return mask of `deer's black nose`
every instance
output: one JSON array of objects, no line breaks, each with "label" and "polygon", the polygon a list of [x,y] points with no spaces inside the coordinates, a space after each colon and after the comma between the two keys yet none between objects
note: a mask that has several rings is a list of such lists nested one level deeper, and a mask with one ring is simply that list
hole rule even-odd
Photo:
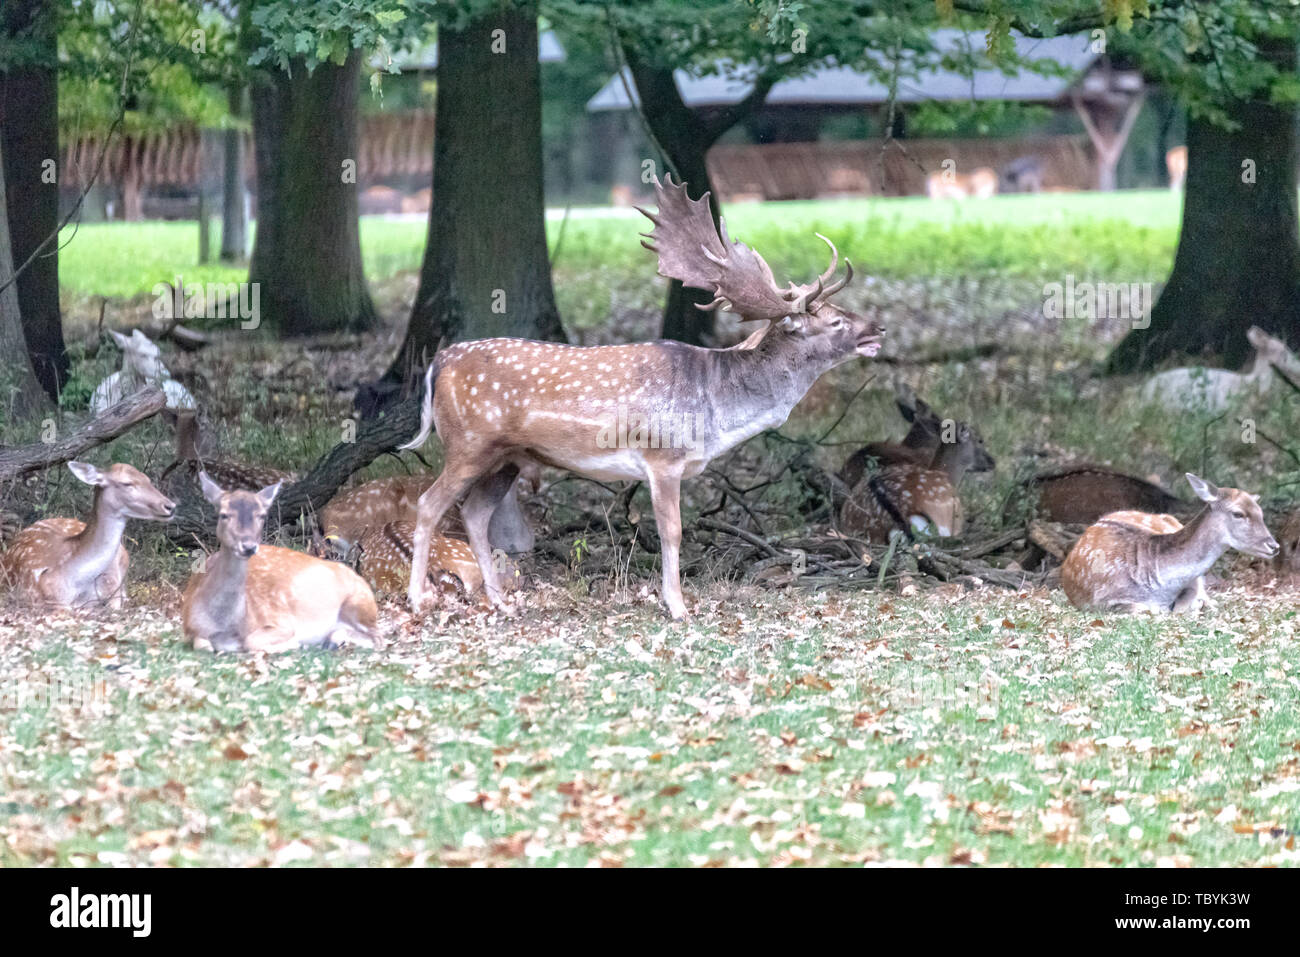
[{"label": "deer's black nose", "polygon": [[252,557],[258,550],[258,544],[245,544],[241,546],[241,552],[244,557]]}]

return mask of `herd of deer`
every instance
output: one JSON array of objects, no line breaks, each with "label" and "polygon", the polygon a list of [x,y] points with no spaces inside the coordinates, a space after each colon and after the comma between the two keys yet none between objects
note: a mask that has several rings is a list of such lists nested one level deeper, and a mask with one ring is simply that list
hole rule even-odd
[{"label": "herd of deer", "polygon": [[[382,646],[373,590],[406,592],[412,610],[441,601],[448,590],[479,591],[496,607],[515,578],[502,554],[531,550],[534,539],[516,499],[521,475],[535,486],[541,465],[565,469],[596,479],[644,481],[649,489],[662,548],[662,596],[673,619],[687,614],[679,578],[680,483],[701,473],[713,458],[782,422],[822,373],[857,356],[874,357],[885,331],[876,320],[850,312],[830,300],[852,280],[852,265],[836,280],[839,256],[829,239],[830,266],[810,284],[780,286],[762,256],[712,222],[707,196],[697,201],[670,180],[655,184],[658,205],[645,246],[657,254],[659,274],[712,294],[708,309],[724,305],[759,328],[735,347],[706,349],[670,341],[591,347],[506,339],[465,342],[440,350],[426,372],[419,433],[403,448],[419,448],[436,429],[445,450],[445,466],[437,477],[381,479],[342,492],[321,511],[322,541],[360,554],[359,575],[342,562],[262,543],[265,520],[288,473],[200,459],[195,403],[179,392],[169,414],[177,434],[177,460],[167,470],[195,480],[216,511],[219,549],[195,571],[183,592],[181,616],[185,635],[196,646],[224,652],[343,645]],[[1164,510],[1181,501],[1143,480],[1088,464],[1037,477],[1032,484],[1048,517],[1090,523],[1061,568],[1065,594],[1075,606],[1184,612],[1206,601],[1203,575],[1227,548],[1269,558],[1278,552],[1255,496],[1187,475],[1204,507],[1185,525]],[[839,512],[840,533],[870,541],[960,534],[964,525],[958,487],[964,472],[990,470],[995,464],[974,426],[941,418],[921,400],[904,393],[898,406],[912,426],[901,444],[873,443],[851,456],[840,475],[851,491]],[[68,463],[75,477],[95,488],[90,520],[47,519],[24,529],[0,559],[0,577],[31,602],[66,607],[123,606],[129,557],[121,541],[127,519],[166,521],[176,505],[134,467]],[[151,342],[138,334],[118,337],[128,367],[101,390],[120,397],[133,378],[169,380]],[[619,415],[645,422],[693,422],[690,442],[600,441]],[[1216,398],[1261,385],[1263,369],[1210,376]],[[1276,340],[1252,329],[1260,363],[1295,361]],[[443,520],[462,524],[465,541],[452,537]]]}]

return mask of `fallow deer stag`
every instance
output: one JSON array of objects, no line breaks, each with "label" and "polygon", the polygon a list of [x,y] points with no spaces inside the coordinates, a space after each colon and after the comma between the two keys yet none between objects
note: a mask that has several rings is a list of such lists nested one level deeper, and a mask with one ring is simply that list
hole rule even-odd
[{"label": "fallow deer stag", "polygon": [[714,227],[707,196],[692,201],[681,184],[655,182],[657,213],[642,212],[655,224],[644,245],[658,254],[659,274],[713,294],[707,309],[724,305],[744,319],[768,324],[737,349],[708,349],[670,341],[608,346],[580,347],[511,339],[491,339],[453,345],[436,355],[427,372],[420,432],[405,448],[418,448],[436,428],[444,443],[446,467],[433,486],[420,497],[408,598],[416,610],[422,603],[430,538],[448,509],[464,495],[462,514],[490,601],[500,604],[500,591],[487,537],[488,520],[514,480],[520,457],[599,479],[647,482],[662,546],[663,598],[674,619],[687,615],[679,579],[680,483],[702,472],[710,460],[764,430],[780,425],[820,375],[855,356],[875,356],[884,327],[829,302],[851,279],[852,269],[832,283],[839,257],[832,242],[830,267],[811,284],[780,287],[760,254]]},{"label": "fallow deer stag", "polygon": [[88,523],[68,518],[47,518],[23,530],[0,558],[0,583],[10,582],[22,598],[40,604],[68,607],[106,606],[118,610],[124,605],[129,556],[121,541],[128,518],[163,521],[171,517],[176,505],[154,487],[147,477],[128,464],[116,464],[102,470],[90,464],[73,461],[67,464],[76,478],[94,487],[94,503]]},{"label": "fallow deer stag", "polygon": [[1232,548],[1249,555],[1273,559],[1280,547],[1267,528],[1256,496],[1233,488],[1220,488],[1188,472],[1186,478],[1198,497],[1208,505],[1184,526],[1172,515],[1125,511],[1110,513],[1091,525],[1074,545],[1062,566],[1061,581],[1069,601],[1078,608],[1099,608],[1122,612],[1148,610],[1161,613],[1194,611],[1207,602],[1203,576],[1227,549]]},{"label": "fallow deer stag", "polygon": [[221,547],[187,583],[182,599],[182,622],[185,635],[196,648],[205,645],[215,652],[246,650],[276,652],[302,647],[356,644],[379,649],[384,645],[377,628],[377,608],[371,588],[349,568],[288,549],[260,544],[267,513],[280,487],[278,483],[256,492],[224,491],[203,472],[199,477],[204,497],[218,509],[217,536]]}]

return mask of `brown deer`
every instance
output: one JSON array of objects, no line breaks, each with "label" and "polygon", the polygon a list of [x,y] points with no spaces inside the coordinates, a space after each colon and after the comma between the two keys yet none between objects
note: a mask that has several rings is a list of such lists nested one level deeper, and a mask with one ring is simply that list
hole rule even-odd
[{"label": "brown deer", "polygon": [[227,461],[209,460],[201,457],[199,450],[200,432],[198,413],[192,410],[164,411],[164,418],[174,429],[176,444],[175,459],[163,471],[159,482],[166,481],[174,470],[183,467],[190,476],[196,477],[200,471],[207,473],[211,479],[224,488],[232,490],[256,491],[276,483],[291,484],[298,479],[296,473],[274,468]]},{"label": "brown deer", "polygon": [[[414,523],[402,521],[365,529],[357,544],[358,572],[379,594],[400,595],[408,585],[413,555]],[[483,579],[473,552],[465,541],[436,534],[431,541],[426,579],[430,588],[439,590],[444,594],[460,594],[469,599],[482,591]],[[518,572],[513,563],[506,558],[504,566],[496,555],[498,572],[506,571],[500,578],[503,589],[512,590],[518,582]]]},{"label": "brown deer", "polygon": [[1180,145],[1167,150],[1165,157],[1170,191],[1179,191],[1183,188],[1186,176],[1188,163],[1188,151],[1186,145]]},{"label": "brown deer", "polygon": [[965,423],[955,423],[952,441],[941,443],[929,467],[903,462],[890,465],[859,483],[841,508],[841,529],[848,534],[860,536],[870,541],[885,543],[895,531],[911,540],[917,532],[944,537],[959,535],[965,526],[958,486],[966,471],[990,471],[996,464],[974,428]]},{"label": "brown deer", "polygon": [[147,477],[128,464],[115,464],[102,470],[88,463],[69,461],[69,469],[81,481],[94,487],[94,505],[88,522],[67,518],[47,518],[23,530],[0,559],[0,582],[8,581],[22,598],[34,603],[66,607],[106,606],[115,609],[123,608],[129,556],[121,542],[127,519],[165,521],[172,516],[176,505],[154,487]]},{"label": "brown deer", "polygon": [[279,490],[279,482],[257,492],[223,490],[203,472],[199,478],[204,497],[218,509],[217,537],[221,547],[187,583],[182,599],[182,622],[185,635],[194,646],[219,652],[239,650],[277,652],[301,647],[357,644],[381,650],[384,644],[377,628],[377,608],[372,590],[358,575],[339,563],[329,562],[290,549],[260,544],[268,510]]},{"label": "brown deer", "polygon": [[1021,483],[1028,494],[1036,497],[1035,508],[1036,514],[1047,521],[1071,524],[1091,524],[1107,513],[1123,511],[1188,514],[1193,506],[1149,481],[1098,465],[1079,463],[1050,472],[1042,473]]},{"label": "brown deer", "polygon": [[839,258],[832,242],[830,267],[812,283],[781,288],[760,254],[714,227],[707,196],[695,201],[672,179],[655,183],[658,213],[642,212],[655,224],[645,246],[658,254],[660,274],[714,295],[707,309],[724,305],[744,319],[767,323],[763,335],[732,349],[709,349],[668,341],[586,348],[505,338],[455,344],[437,354],[427,372],[420,432],[405,448],[418,448],[436,428],[444,443],[446,466],[434,484],[419,500],[409,598],[413,609],[422,605],[429,540],[448,509],[465,495],[461,513],[491,602],[501,601],[486,531],[491,515],[514,481],[521,457],[597,479],[646,481],[662,545],[663,598],[674,619],[687,615],[679,579],[680,483],[702,472],[709,461],[764,430],[781,425],[818,376],[855,356],[875,356],[884,330],[876,321],[848,312],[829,301],[851,280],[852,272],[831,283]]},{"label": "brown deer", "polygon": [[874,460],[877,467],[908,462],[923,466],[929,465],[940,445],[943,419],[921,400],[908,387],[901,387],[895,401],[899,412],[910,424],[909,430],[900,443],[880,441],[868,444],[851,455],[846,461],[840,473],[840,478],[850,489],[857,485]]},{"label": "brown deer", "polygon": [[1191,612],[1208,603],[1203,576],[1227,549],[1232,548],[1249,555],[1273,559],[1280,547],[1267,528],[1256,496],[1233,488],[1220,488],[1190,472],[1185,475],[1195,494],[1207,505],[1184,526],[1173,516],[1127,511],[1108,514],[1088,528],[1074,545],[1062,566],[1061,581],[1069,601],[1078,608],[1098,608],[1116,611]]},{"label": "brown deer", "polygon": [[[415,522],[418,516],[418,498],[434,484],[436,476],[420,475],[376,479],[338,493],[320,512],[319,523],[326,540],[343,555],[349,554],[368,532],[394,522]],[[506,494],[492,515],[488,531],[489,542],[494,550],[499,549],[509,554],[524,554],[532,550],[536,539],[518,502],[516,482]],[[458,512],[448,516],[449,527],[443,531],[450,537],[465,539]],[[523,464],[527,474],[520,475],[536,490],[540,472],[536,464],[530,461]]]}]

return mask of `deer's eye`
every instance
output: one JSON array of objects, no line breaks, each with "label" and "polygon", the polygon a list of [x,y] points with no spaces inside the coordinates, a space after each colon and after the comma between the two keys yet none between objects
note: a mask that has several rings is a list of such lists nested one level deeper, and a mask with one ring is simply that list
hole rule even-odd
[{"label": "deer's eye", "polygon": [[1246,517],[1245,513],[1240,511],[1234,511],[1230,514],[1236,519],[1245,519]]}]

